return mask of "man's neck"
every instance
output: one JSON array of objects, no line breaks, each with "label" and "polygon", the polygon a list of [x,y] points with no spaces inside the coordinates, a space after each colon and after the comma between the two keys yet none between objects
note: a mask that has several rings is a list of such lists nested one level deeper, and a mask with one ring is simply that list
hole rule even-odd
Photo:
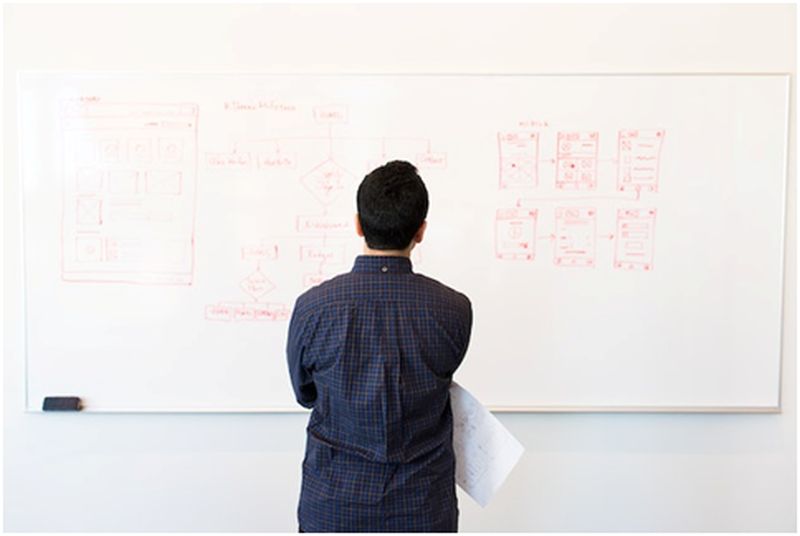
[{"label": "man's neck", "polygon": [[381,250],[373,249],[369,248],[365,243],[363,249],[363,255],[372,256],[389,256],[404,257],[409,258],[411,251],[413,248],[413,241],[412,244],[408,247],[402,250]]}]

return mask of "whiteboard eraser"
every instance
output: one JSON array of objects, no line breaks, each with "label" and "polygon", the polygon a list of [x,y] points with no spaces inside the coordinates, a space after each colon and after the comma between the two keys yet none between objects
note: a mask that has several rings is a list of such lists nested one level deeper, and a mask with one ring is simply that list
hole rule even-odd
[{"label": "whiteboard eraser", "polygon": [[42,406],[43,411],[80,411],[82,408],[82,404],[79,397],[44,397],[43,408]]}]

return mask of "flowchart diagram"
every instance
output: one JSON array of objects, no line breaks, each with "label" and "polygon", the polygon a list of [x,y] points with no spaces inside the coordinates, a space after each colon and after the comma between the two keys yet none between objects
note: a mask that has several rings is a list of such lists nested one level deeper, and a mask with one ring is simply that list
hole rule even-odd
[{"label": "flowchart diagram", "polygon": [[[443,169],[447,166],[447,153],[432,150],[431,140],[420,138],[361,137],[341,135],[334,132],[335,128],[347,129],[350,111],[346,105],[315,105],[310,112],[313,122],[309,128],[312,134],[300,136],[276,136],[237,140],[231,151],[209,151],[204,154],[204,164],[209,171],[228,171],[266,174],[281,173],[282,178],[298,182],[317,207],[317,211],[297,213],[293,216],[294,226],[291,235],[266,235],[259,243],[242,245],[241,260],[254,264],[254,270],[240,283],[240,288],[248,297],[241,300],[214,303],[207,306],[205,319],[218,321],[241,320],[288,320],[291,304],[262,301],[280,284],[286,284],[301,291],[321,283],[338,273],[345,271],[347,264],[356,252],[348,251],[347,245],[355,235],[352,209],[344,211],[339,202],[345,192],[353,192],[366,172],[385,163],[391,154],[406,153],[422,170]],[[302,268],[290,274],[291,280],[277,283],[264,267],[287,260]],[[340,153],[350,151],[354,146],[367,147],[366,158],[357,170],[350,167]],[[324,147],[321,152],[304,148],[308,144]]]},{"label": "flowchart diagram", "polygon": [[[550,158],[540,158],[540,142],[544,133],[539,131],[498,132],[499,192],[506,198],[511,194],[517,195],[512,206],[497,207],[495,217],[495,258],[502,261],[535,261],[543,248],[550,247],[553,266],[596,268],[598,247],[613,247],[613,269],[651,271],[654,266],[655,225],[657,212],[654,201],[642,198],[642,194],[655,195],[659,188],[659,167],[665,131],[661,129],[627,129],[616,132],[614,157],[601,158],[600,147],[601,136],[599,131],[560,131],[546,134],[555,136],[555,154]],[[610,211],[616,220],[613,228],[600,229],[597,216],[604,214],[606,222]],[[601,167],[608,172],[601,177]]]}]

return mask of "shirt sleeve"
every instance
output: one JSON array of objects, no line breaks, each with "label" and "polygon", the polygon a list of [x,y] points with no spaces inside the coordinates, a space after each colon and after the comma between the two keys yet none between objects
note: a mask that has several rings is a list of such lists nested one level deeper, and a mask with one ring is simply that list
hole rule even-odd
[{"label": "shirt sleeve", "polygon": [[287,340],[287,359],[290,378],[297,402],[303,407],[312,408],[317,398],[317,391],[313,379],[312,371],[304,365],[303,360],[305,352],[305,338],[307,317],[301,320],[297,313],[298,308],[296,303],[290,322]]}]

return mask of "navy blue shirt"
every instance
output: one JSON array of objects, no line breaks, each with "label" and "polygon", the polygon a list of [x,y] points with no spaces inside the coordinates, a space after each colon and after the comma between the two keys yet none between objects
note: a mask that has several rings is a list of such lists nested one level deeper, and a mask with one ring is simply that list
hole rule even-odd
[{"label": "navy blue shirt", "polygon": [[390,256],[357,256],[352,272],[343,274],[305,292],[297,299],[290,324],[287,348],[288,365],[297,402],[313,409],[307,426],[308,438],[299,511],[301,529],[308,531],[404,531],[455,530],[457,517],[452,446],[452,415],[448,398],[452,375],[463,360],[469,341],[472,321],[471,305],[466,296],[430,278],[413,272],[409,258]]}]

